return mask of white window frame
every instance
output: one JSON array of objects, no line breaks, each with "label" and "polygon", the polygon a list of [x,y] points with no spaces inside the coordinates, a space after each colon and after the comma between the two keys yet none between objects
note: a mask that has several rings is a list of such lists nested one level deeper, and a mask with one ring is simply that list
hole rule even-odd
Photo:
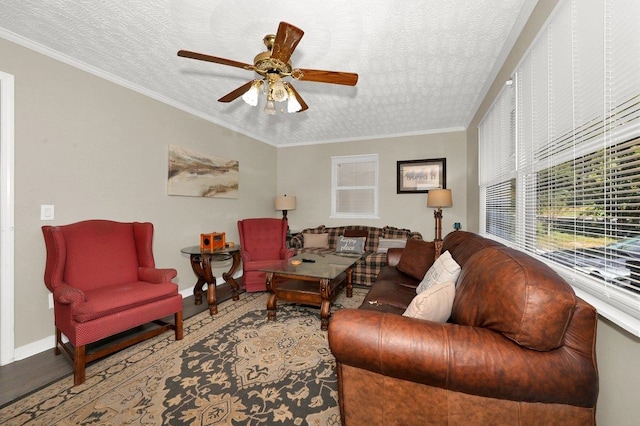
[{"label": "white window frame", "polygon": [[[636,336],[640,336],[640,298],[636,295],[579,272],[575,267],[567,267],[536,254],[534,225],[536,221],[535,193],[527,192],[527,186],[536,185],[535,176],[537,172],[568,160],[577,159],[596,151],[640,136],[640,110],[631,108],[618,113],[620,102],[640,93],[637,76],[639,64],[636,53],[640,43],[640,34],[633,23],[640,9],[632,0],[603,0],[601,5],[575,0],[562,0],[513,73],[512,79],[516,87],[516,118],[510,142],[516,147],[515,177],[516,229],[506,242],[485,230],[487,212],[487,190],[494,184],[506,181],[511,175],[513,169],[493,164],[491,158],[493,141],[500,142],[503,135],[495,124],[509,121],[500,103],[501,93],[479,125],[479,139],[480,233],[527,252],[549,264],[572,285],[577,295],[593,305],[600,314]],[[549,159],[542,162],[532,157],[540,149],[555,139],[562,139],[564,148],[551,144]],[[535,110],[519,110],[530,104],[519,102],[522,89],[522,99],[530,100],[532,95],[539,99],[548,97],[548,102]],[[580,133],[586,124],[601,123],[603,129],[592,133],[600,137],[586,137]],[[549,72],[547,83],[536,86],[527,83],[535,80],[530,76],[543,76]],[[533,57],[537,68],[528,68]],[[625,115],[623,120],[617,120],[617,115]],[[495,176],[496,166],[502,172]],[[610,184],[604,179],[603,188]],[[600,123],[594,114],[600,114]]]},{"label": "white window frame", "polygon": [[[340,156],[331,157],[331,176],[332,180],[331,185],[331,218],[348,219],[379,219],[379,154],[366,154],[364,155]],[[361,190],[364,189],[372,189],[374,192],[374,197],[373,210],[365,213],[357,213],[341,212],[337,211],[337,197],[338,191],[351,190]],[[342,187],[338,186],[338,170],[341,165],[350,163],[373,163],[375,176],[373,185]]]}]

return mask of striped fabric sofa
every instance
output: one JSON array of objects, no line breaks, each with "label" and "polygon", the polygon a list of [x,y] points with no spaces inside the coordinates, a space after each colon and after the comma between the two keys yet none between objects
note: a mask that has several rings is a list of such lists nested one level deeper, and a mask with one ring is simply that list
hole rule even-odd
[{"label": "striped fabric sofa", "polygon": [[[386,251],[379,249],[379,244],[381,239],[407,239],[411,238],[422,239],[422,235],[418,232],[413,232],[407,229],[398,228],[390,226],[385,226],[381,228],[377,227],[358,225],[354,225],[334,227],[327,227],[321,225],[317,227],[305,229],[291,238],[289,243],[295,255],[303,253],[312,253],[319,254],[335,252],[340,237],[345,234],[345,231],[365,231],[368,233],[364,248],[365,252],[362,257],[356,264],[353,270],[352,280],[354,285],[367,286],[371,286],[375,280],[382,267],[386,265]],[[317,234],[328,233],[328,248],[304,248],[304,233]]]}]

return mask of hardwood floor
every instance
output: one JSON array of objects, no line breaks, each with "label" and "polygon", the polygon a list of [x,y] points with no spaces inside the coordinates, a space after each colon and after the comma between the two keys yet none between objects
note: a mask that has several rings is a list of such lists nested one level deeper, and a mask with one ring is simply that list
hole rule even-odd
[{"label": "hardwood floor", "polygon": [[[17,361],[0,368],[0,408],[18,399],[42,388],[73,373],[72,365],[68,359],[62,354],[55,356],[52,348],[23,360]],[[195,305],[193,295],[183,299],[183,315],[185,320],[190,317],[208,309],[205,293],[205,301],[199,305]],[[231,290],[227,284],[223,284],[217,287],[218,304],[231,298]]]}]

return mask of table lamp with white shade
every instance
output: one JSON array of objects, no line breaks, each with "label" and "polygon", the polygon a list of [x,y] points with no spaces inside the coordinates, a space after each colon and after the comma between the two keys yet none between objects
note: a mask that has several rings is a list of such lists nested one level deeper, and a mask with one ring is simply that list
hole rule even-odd
[{"label": "table lamp with white shade", "polygon": [[296,210],[296,196],[287,196],[286,194],[282,196],[276,196],[274,202],[275,210],[279,210],[283,212],[283,219],[287,221],[287,212],[290,210]]}]

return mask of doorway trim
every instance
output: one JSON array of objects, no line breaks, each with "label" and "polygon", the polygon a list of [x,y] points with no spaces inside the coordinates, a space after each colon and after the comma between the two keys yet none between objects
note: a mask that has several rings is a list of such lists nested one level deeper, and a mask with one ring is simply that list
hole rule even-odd
[{"label": "doorway trim", "polygon": [[14,216],[14,167],[15,157],[14,86],[14,76],[0,71],[0,301],[1,305],[0,314],[0,366],[13,362],[15,357],[14,312],[14,245],[15,239]]}]

